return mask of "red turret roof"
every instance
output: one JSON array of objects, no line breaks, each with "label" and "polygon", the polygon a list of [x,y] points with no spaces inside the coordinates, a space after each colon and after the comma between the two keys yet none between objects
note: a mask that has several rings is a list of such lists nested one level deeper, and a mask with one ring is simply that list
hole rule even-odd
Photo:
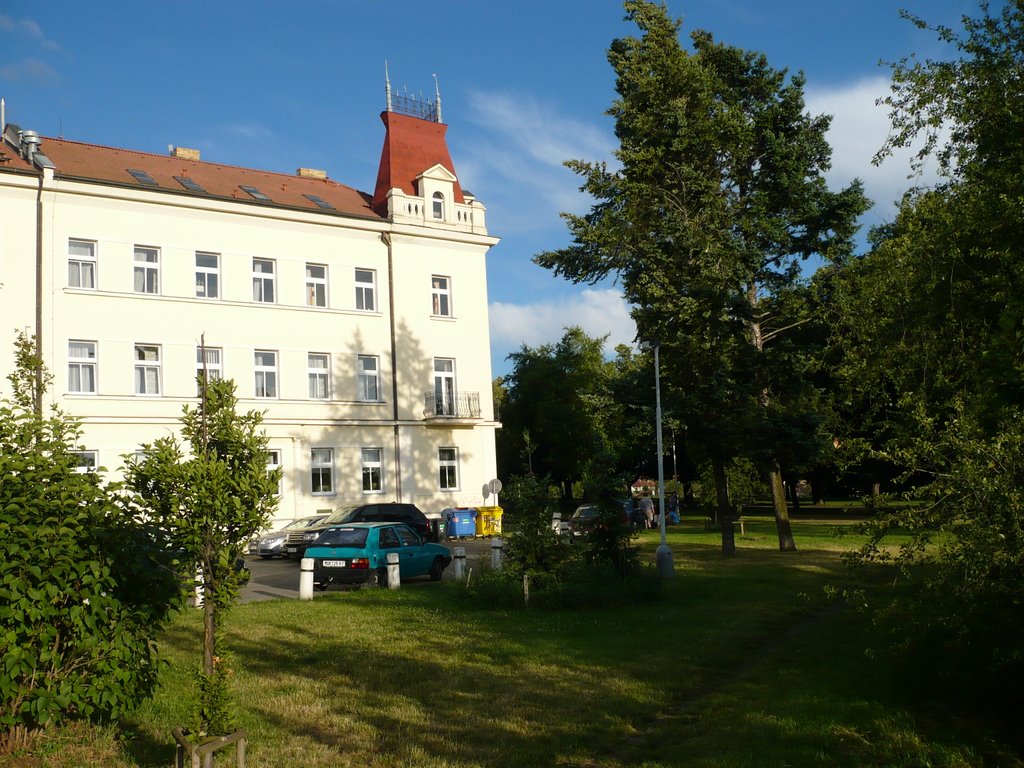
[{"label": "red turret roof", "polygon": [[[415,182],[416,178],[431,167],[440,164],[457,177],[445,140],[447,125],[440,123],[386,110],[381,115],[386,131],[376,185],[373,198],[373,208],[382,215],[387,215],[387,192],[393,188],[398,188],[408,195],[419,195]],[[465,203],[461,187],[456,180],[454,187],[455,203]]]}]

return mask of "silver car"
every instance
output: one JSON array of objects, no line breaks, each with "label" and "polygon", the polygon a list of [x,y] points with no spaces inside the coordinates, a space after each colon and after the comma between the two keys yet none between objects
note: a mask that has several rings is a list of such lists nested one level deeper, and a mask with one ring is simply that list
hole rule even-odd
[{"label": "silver car", "polygon": [[318,524],[327,517],[326,513],[301,518],[293,521],[280,530],[264,534],[254,539],[249,548],[249,554],[255,554],[264,559],[268,559],[285,555],[284,546],[290,532]]}]

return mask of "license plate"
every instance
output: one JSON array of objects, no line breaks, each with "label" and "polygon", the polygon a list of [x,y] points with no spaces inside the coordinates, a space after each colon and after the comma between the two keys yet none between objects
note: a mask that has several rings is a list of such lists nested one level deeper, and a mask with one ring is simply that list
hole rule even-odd
[{"label": "license plate", "polygon": [[346,567],[346,560],[325,560],[321,562],[324,568],[342,568]]}]

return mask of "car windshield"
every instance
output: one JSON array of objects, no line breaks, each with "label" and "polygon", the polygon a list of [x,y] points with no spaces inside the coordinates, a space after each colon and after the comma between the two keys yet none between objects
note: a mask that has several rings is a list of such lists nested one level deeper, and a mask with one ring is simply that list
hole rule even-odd
[{"label": "car windshield", "polygon": [[293,521],[286,525],[282,530],[290,530],[299,529],[312,526],[322,520],[324,516],[316,516],[314,517],[304,518]]},{"label": "car windshield", "polygon": [[368,535],[368,529],[346,528],[334,528],[324,531],[317,539],[314,546],[323,547],[342,547],[363,548],[366,543]]},{"label": "car windshield", "polygon": [[598,507],[595,506],[579,507],[574,514],[573,517],[578,519],[581,518],[588,518],[600,516],[600,511]]},{"label": "car windshield", "polygon": [[354,518],[356,513],[361,508],[358,506],[339,507],[325,519],[321,524],[335,524],[351,522],[355,522]]}]

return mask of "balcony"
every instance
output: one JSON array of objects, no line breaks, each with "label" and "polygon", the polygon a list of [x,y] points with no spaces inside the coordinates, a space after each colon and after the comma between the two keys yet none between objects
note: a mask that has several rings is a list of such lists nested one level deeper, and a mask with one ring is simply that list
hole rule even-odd
[{"label": "balcony", "polygon": [[449,426],[453,421],[468,420],[480,420],[481,416],[479,392],[444,392],[429,391],[424,393],[425,405],[423,413],[426,421],[442,421]]}]

